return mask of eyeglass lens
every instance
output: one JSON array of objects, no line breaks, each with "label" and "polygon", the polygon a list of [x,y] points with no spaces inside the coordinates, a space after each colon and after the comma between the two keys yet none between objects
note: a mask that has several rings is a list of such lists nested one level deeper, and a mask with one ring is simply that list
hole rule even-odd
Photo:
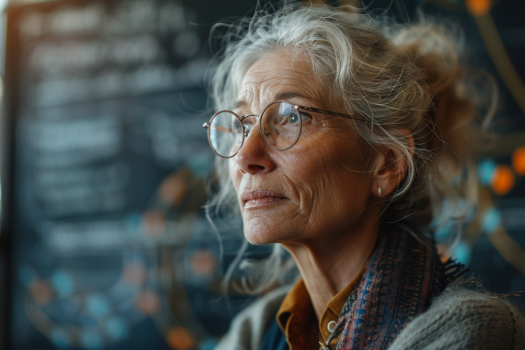
[{"label": "eyeglass lens", "polygon": [[299,137],[301,130],[301,120],[299,112],[296,107],[289,103],[285,102],[278,102],[268,106],[263,113],[261,121],[261,134],[268,145],[274,149],[279,150],[284,150],[289,148],[294,145]]},{"label": "eyeglass lens", "polygon": [[[285,150],[293,146],[297,141],[300,135],[302,123],[298,109],[293,105],[287,102],[278,102],[270,104],[263,112],[260,121],[261,129],[261,134],[265,142],[272,148],[276,150]],[[234,113],[227,111],[216,114],[211,121],[209,131],[209,138],[211,146],[218,155],[227,158],[234,156],[242,146],[244,128],[238,117]],[[250,117],[243,121],[246,125],[247,131],[251,130],[254,119]]]},{"label": "eyeglass lens", "polygon": [[216,114],[211,121],[209,129],[209,138],[210,144],[213,149],[219,156],[228,158],[234,156],[239,150],[242,145],[244,135],[243,134],[243,128],[242,124],[236,115],[230,112],[227,111]]}]

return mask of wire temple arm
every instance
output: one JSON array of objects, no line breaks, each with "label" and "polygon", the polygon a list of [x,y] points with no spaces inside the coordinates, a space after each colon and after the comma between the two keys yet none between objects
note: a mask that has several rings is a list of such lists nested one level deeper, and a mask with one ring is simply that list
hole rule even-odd
[{"label": "wire temple arm", "polygon": [[357,116],[346,114],[330,111],[311,107],[297,106],[298,108],[303,109],[307,111],[310,111],[325,114],[336,116],[353,119],[364,121],[364,122],[372,124],[376,124],[376,123],[368,121],[368,120],[360,116]]}]

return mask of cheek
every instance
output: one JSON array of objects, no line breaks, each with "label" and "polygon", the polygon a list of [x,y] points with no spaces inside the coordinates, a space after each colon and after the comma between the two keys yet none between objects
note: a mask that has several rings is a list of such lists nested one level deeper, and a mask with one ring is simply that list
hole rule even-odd
[{"label": "cheek", "polygon": [[336,183],[346,178],[351,177],[356,173],[350,170],[348,164],[354,163],[349,155],[342,152],[338,152],[338,147],[319,142],[312,145],[294,157],[290,157],[286,162],[287,172],[296,184],[306,186],[316,191],[315,196],[323,198],[323,191],[331,191]]},{"label": "cheek", "polygon": [[336,151],[342,149],[348,149],[348,145],[337,147],[324,148],[319,145],[314,152],[310,151],[307,157],[297,157],[296,162],[289,162],[291,172],[290,179],[296,187],[301,197],[301,209],[305,215],[309,215],[309,223],[314,225],[318,229],[332,225],[338,226],[343,223],[346,225],[358,219],[360,212],[364,209],[369,198],[370,173],[367,168],[366,159],[358,152],[348,152]]}]

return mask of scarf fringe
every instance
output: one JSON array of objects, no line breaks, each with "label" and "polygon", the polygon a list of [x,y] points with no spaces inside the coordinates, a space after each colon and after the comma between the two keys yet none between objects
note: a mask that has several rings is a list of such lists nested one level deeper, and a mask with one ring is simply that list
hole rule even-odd
[{"label": "scarf fringe", "polygon": [[447,284],[449,284],[470,270],[469,268],[465,268],[465,265],[462,263],[453,258],[449,258],[443,265]]}]

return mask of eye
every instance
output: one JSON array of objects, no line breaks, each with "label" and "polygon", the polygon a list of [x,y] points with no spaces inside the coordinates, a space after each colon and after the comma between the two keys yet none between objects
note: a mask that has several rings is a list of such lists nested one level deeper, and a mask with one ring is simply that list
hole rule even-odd
[{"label": "eye", "polygon": [[[299,114],[296,112],[292,112],[288,115],[287,121],[291,124],[298,124],[299,122]],[[304,123],[312,119],[312,117],[309,113],[301,112],[300,115],[303,123]]]},{"label": "eye", "polygon": [[245,119],[244,118],[243,122],[242,122],[244,126],[245,134],[248,135],[253,128],[255,124],[256,120],[253,120],[255,119],[250,117]]},{"label": "eye", "polygon": [[299,115],[295,112],[293,112],[289,114],[288,118],[288,122],[291,124],[295,124],[299,123]]},{"label": "eye", "polygon": [[248,132],[248,133],[253,129],[254,125],[254,124],[249,122],[244,124],[246,129]]}]

